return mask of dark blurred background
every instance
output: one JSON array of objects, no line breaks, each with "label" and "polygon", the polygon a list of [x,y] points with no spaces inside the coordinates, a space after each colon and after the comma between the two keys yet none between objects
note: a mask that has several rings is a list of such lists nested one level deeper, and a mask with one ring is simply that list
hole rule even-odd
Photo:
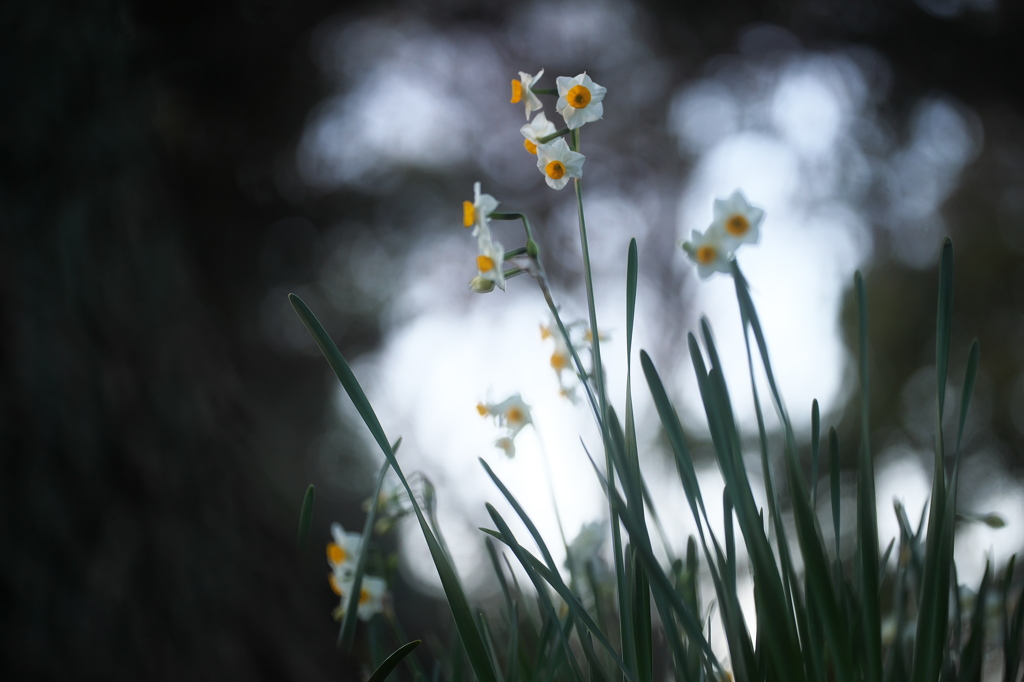
[{"label": "dark blurred background", "polygon": [[[966,452],[981,470],[1018,483],[1024,473],[1024,27],[1024,5],[1008,0],[560,3],[244,1],[217,3],[61,3],[9,0],[0,7],[0,304],[4,333],[0,385],[0,675],[5,679],[355,679],[357,664],[338,654],[320,544],[332,519],[355,529],[379,459],[333,414],[333,380],[284,301],[288,290],[301,291],[350,359],[377,347],[390,327],[385,313],[408,286],[408,254],[455,222],[472,181],[483,177],[504,194],[527,195],[525,176],[510,170],[462,106],[485,100],[503,108],[514,72],[548,66],[548,78],[588,70],[597,81],[624,94],[592,138],[611,168],[593,182],[613,182],[624,195],[677,192],[699,161],[702,130],[687,128],[696,85],[754,89],[772,64],[843,55],[859,67],[863,103],[845,129],[864,173],[841,184],[869,237],[862,254],[871,305],[874,443],[927,448],[931,407],[919,376],[934,358],[935,258],[942,235],[952,235],[957,254],[953,376],[961,375],[969,338],[981,338],[982,369]],[[374,64],[405,48],[407,64],[451,48],[459,68],[437,112],[408,118],[409,72],[377,73]],[[650,229],[640,237],[647,284],[666,293],[656,306],[684,322],[697,319],[687,303],[697,281]],[[445,606],[399,581],[394,588],[410,633],[445,617]],[[294,551],[299,500],[309,481],[322,486],[309,556]],[[950,119],[957,147],[912,156],[915,129]],[[848,459],[856,453],[857,409],[839,404],[832,412]],[[678,237],[676,197],[651,200],[645,222],[672,223],[668,244]],[[548,265],[557,287],[577,287],[580,273],[554,256]],[[451,126],[442,147],[413,134],[424,120]],[[370,254],[377,265],[373,286],[356,281],[354,259]],[[740,117],[733,130],[770,128],[762,119]],[[846,339],[853,339],[852,306],[847,299],[842,317]],[[927,194],[929,205],[915,214],[903,199]],[[548,198],[522,198],[527,206],[546,216]],[[552,230],[541,245],[553,248],[569,237]],[[516,142],[518,122],[494,138]],[[428,260],[423,271],[445,273],[449,265]],[[542,63],[534,40],[551,41]],[[381,96],[375,107],[362,107],[367,92]],[[466,62],[466,45],[486,59]],[[379,142],[394,140],[393,157]]]}]

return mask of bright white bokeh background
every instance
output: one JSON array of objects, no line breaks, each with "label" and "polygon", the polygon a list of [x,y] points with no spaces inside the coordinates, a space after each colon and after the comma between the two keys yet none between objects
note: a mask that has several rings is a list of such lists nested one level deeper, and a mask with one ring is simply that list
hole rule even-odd
[{"label": "bright white bokeh background", "polygon": [[[521,147],[522,106],[507,104],[509,80],[518,72],[566,64],[565,72],[547,71],[539,86],[584,69],[608,90],[604,120],[583,128],[586,205],[601,328],[612,336],[603,349],[610,396],[621,415],[625,385],[625,248],[633,235],[641,244],[641,274],[634,349],[648,348],[698,448],[707,432],[680,325],[697,329],[695,315],[707,315],[714,330],[741,426],[748,434],[756,430],[733,284],[725,275],[700,282],[676,243],[711,223],[712,200],[740,188],[751,203],[767,210],[760,244],[742,248],[738,258],[753,290],[784,396],[798,429],[808,433],[811,400],[820,402],[823,423],[834,421],[856,383],[848,353],[839,336],[839,306],[856,268],[868,269],[875,249],[870,225],[885,225],[896,258],[915,268],[933,265],[944,228],[939,209],[982,144],[982,131],[971,111],[940,95],[918,102],[908,137],[898,138],[877,113],[888,89],[888,66],[867,50],[809,51],[776,26],[752,26],[739,36],[733,53],[713,58],[696,78],[677,85],[646,42],[651,19],[624,1],[524,3],[505,28],[447,29],[394,15],[323,26],[314,42],[316,59],[338,90],[311,115],[296,154],[299,173],[309,192],[348,187],[388,197],[401,173],[422,171],[470,177],[503,202],[500,210],[540,209],[535,228],[546,233],[544,254],[570,273],[580,271],[574,195],[548,189]],[[475,245],[459,225],[461,201],[473,195],[470,179],[459,196],[433,196],[423,210],[422,228],[400,254],[369,241],[325,258],[321,278],[327,291],[340,272],[359,272],[366,299],[374,302],[375,280],[397,284],[398,295],[372,303],[383,311],[385,341],[353,365],[390,437],[404,437],[400,458],[407,471],[422,470],[437,486],[440,516],[449,543],[471,588],[486,589],[487,574],[474,569],[484,557],[479,526],[492,526],[483,505],[491,501],[511,523],[514,515],[476,460],[483,457],[524,505],[558,557],[562,555],[554,504],[570,540],[583,524],[605,515],[605,503],[583,447],[602,459],[599,437],[584,403],[576,407],[562,398],[537,326],[547,321],[546,307],[534,283],[526,277],[510,280],[507,292],[468,296]],[[925,454],[900,444],[878,453],[880,539],[883,549],[898,532],[891,502],[898,497],[916,520],[930,490]],[[672,466],[652,452],[658,425],[638,365],[633,388],[648,481],[677,550],[694,529]],[[517,438],[517,457],[509,461],[492,445],[500,431],[473,409],[478,400],[498,401],[517,391],[533,407],[534,424]],[[977,580],[990,547],[1024,543],[1019,523],[1001,532],[970,525],[958,537],[957,558],[961,580]],[[436,588],[436,576],[415,526],[403,535],[403,567],[421,586]],[[996,487],[984,501],[1009,519],[1024,517],[1024,498],[1018,488]],[[582,285],[557,290],[566,318],[583,319],[586,307]],[[720,499],[721,479],[714,468],[700,468],[707,499]],[[507,248],[522,244],[517,222],[494,227]],[[336,406],[343,418],[358,419],[341,393]],[[761,475],[756,452],[751,452],[751,475]],[[680,292],[664,292],[664,281],[679,282]],[[546,114],[559,120],[548,98]]]}]

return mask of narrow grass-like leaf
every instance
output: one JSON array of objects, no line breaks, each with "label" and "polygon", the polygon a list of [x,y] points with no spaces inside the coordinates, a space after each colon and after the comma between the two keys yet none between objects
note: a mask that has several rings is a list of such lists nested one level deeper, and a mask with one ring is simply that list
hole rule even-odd
[{"label": "narrow grass-like leaf", "polygon": [[830,477],[830,494],[835,544],[835,561],[840,572],[839,575],[838,584],[842,584],[841,568],[842,564],[841,539],[841,494],[838,438],[835,428],[830,426],[828,435],[829,443]]},{"label": "narrow grass-like leaf", "polygon": [[912,682],[933,682],[943,670],[947,638],[950,578],[952,567],[953,516],[955,505],[955,493],[951,494],[946,487],[943,428],[944,406],[952,316],[953,276],[952,243],[948,238],[943,242],[940,259],[940,273],[936,327],[936,374],[937,378],[936,435],[932,490],[929,513],[923,573],[919,594],[919,610],[912,673]]},{"label": "narrow grass-like leaf", "polygon": [[817,509],[817,493],[819,478],[820,436],[820,419],[819,408],[817,399],[812,400],[811,439],[811,478],[810,482],[811,490],[811,503],[813,508]]},{"label": "narrow grass-like leaf", "polygon": [[[631,355],[638,272],[638,260],[636,240],[632,238],[628,247],[626,287],[626,337],[627,359],[625,427],[624,439],[625,457],[630,476],[626,483],[631,487],[630,504],[636,507],[635,511],[640,517],[644,518],[644,487],[640,470],[631,387]],[[634,557],[632,594],[633,598],[629,611],[622,611],[622,623],[630,615],[632,636],[631,656],[634,660],[638,678],[644,681],[651,681],[653,673],[653,639],[649,584],[644,565]],[[609,423],[614,415],[608,415]]]},{"label": "narrow grass-like leaf", "polygon": [[[534,567],[538,572],[565,601],[571,613],[581,625],[591,632],[612,656],[620,667],[633,679],[632,675],[606,638],[601,630],[582,606],[560,576],[558,568],[544,542],[543,538],[533,522],[514,496],[486,463],[481,459],[482,466],[513,508],[525,525],[544,556],[546,566]],[[522,563],[525,557],[533,558],[529,553],[523,555],[510,545],[510,541],[517,543],[511,531],[505,532],[507,526],[499,513],[488,504],[487,506],[492,518],[502,532],[501,541],[510,546]],[[582,642],[587,642],[581,629],[580,638]],[[588,659],[594,654],[591,650]],[[584,644],[585,654],[588,647]]]},{"label": "narrow grass-like leaf", "polygon": [[[787,478],[793,503],[793,509],[799,542],[804,561],[808,604],[814,606],[817,620],[821,625],[833,656],[835,678],[841,682],[852,680],[854,675],[849,633],[846,624],[840,614],[839,599],[833,586],[828,559],[815,511],[810,503],[810,495],[798,460],[792,426],[773,372],[763,331],[745,279],[734,260],[732,271],[745,337],[749,345],[748,329],[753,335],[776,410],[785,432],[784,450]],[[773,664],[785,658],[785,652],[779,649],[781,642],[771,640],[777,635],[769,630],[767,641],[769,654],[773,656]],[[770,606],[776,598],[772,593],[775,584],[768,582],[762,597],[773,615],[779,612],[779,608]],[[771,562],[771,569],[775,568],[770,552],[764,563]],[[812,672],[817,661],[810,657]],[[802,609],[798,609],[797,618],[803,618]],[[755,574],[760,569],[755,558]],[[744,531],[750,548],[750,535]],[[784,673],[785,667],[779,666],[780,673]],[[796,595],[793,603],[798,607]],[[754,536],[759,544],[761,538]]]},{"label": "narrow grass-like leaf", "polygon": [[880,681],[882,673],[881,656],[881,620],[879,602],[879,572],[877,516],[874,468],[870,442],[870,394],[868,352],[867,301],[863,277],[859,270],[854,274],[858,316],[858,361],[861,395],[861,446],[858,454],[857,521],[857,565],[855,571],[860,593],[863,640],[863,666],[865,681],[870,682]]},{"label": "narrow grass-like leaf", "polygon": [[939,289],[936,328],[936,356],[938,407],[939,414],[943,415],[947,374],[952,321],[953,289],[953,252],[951,239],[947,236],[942,243],[940,255]]},{"label": "narrow grass-like leaf", "polygon": [[1016,553],[1010,559],[1003,573],[1003,591],[1001,603],[1004,664],[1004,682],[1016,682],[1018,677],[1017,673],[1024,661],[1024,595],[1019,597],[1012,615],[1010,610],[1011,606],[1013,577],[1016,560]]},{"label": "narrow grass-like leaf", "polygon": [[311,528],[315,496],[315,489],[313,484],[310,484],[305,492],[301,506],[297,542],[299,549],[304,552],[307,550]]},{"label": "narrow grass-like leaf", "polygon": [[315,315],[297,295],[289,294],[291,304],[332,368],[358,412],[407,492],[445,592],[453,617],[467,656],[480,682],[497,682],[495,671],[491,667],[488,656],[460,580],[451,563],[429,527],[412,489],[394,454],[393,450],[373,409],[348,364]]},{"label": "narrow grass-like leaf", "polygon": [[[338,644],[345,652],[351,652],[353,644],[358,613],[358,607],[361,595],[361,585],[370,552],[362,551],[357,558],[355,569],[351,578],[351,583],[339,634]],[[364,539],[371,538],[377,511],[377,504],[371,504],[361,534]],[[385,462],[382,467],[371,500],[378,501],[386,473],[389,467],[389,463]]]},{"label": "narrow grass-like leaf", "polygon": [[486,614],[482,611],[477,611],[477,623],[488,654],[491,660],[492,667],[495,671],[499,682],[505,682],[501,672],[501,670]]},{"label": "narrow grass-like leaf", "polygon": [[968,360],[966,365],[964,382],[962,390],[961,399],[959,420],[956,441],[956,451],[958,457],[959,455],[962,438],[967,417],[968,409],[974,386],[980,357],[979,341],[974,339],[970,347]]},{"label": "narrow grass-like leaf", "polygon": [[[628,679],[636,682],[634,675],[624,664],[597,625],[579,602],[577,597],[565,584],[557,572],[553,572],[520,544],[498,511],[489,504],[485,504],[486,508],[498,530],[494,532],[484,529],[509,547],[526,570],[538,591],[546,593],[546,585],[552,587],[567,606],[570,614],[577,625],[581,647],[590,667],[590,679],[605,679],[588,633],[593,634],[615,661]],[[575,661],[575,657],[571,657],[570,662]],[[555,613],[552,605],[551,612]]]},{"label": "narrow grass-like leaf", "polygon": [[627,357],[631,356],[632,339],[634,320],[638,273],[638,266],[637,243],[635,238],[632,238],[628,247],[627,264],[626,289],[626,327]]},{"label": "narrow grass-like leaf", "polygon": [[372,675],[368,678],[368,682],[384,682],[390,674],[401,662],[404,658],[421,644],[421,640],[413,640],[400,647],[387,657],[377,668]]},{"label": "narrow grass-like leaf", "polygon": [[[691,641],[697,643],[706,657],[719,672],[723,670],[704,635],[699,621],[684,603],[661,568],[659,562],[649,546],[639,545],[640,555],[646,564],[651,578],[651,587],[660,603],[667,603],[679,619],[681,625]],[[591,457],[590,462],[610,501],[620,515],[623,523],[631,535],[643,533],[643,529],[636,527],[636,518],[626,512],[626,505],[616,489],[610,487],[608,481]],[[662,617],[667,618],[671,614],[662,612]]]},{"label": "narrow grass-like leaf", "polygon": [[970,634],[967,644],[962,653],[956,682],[982,682],[983,652],[984,646],[988,604],[988,597],[991,581],[991,567],[990,562],[986,561],[985,571],[977,592],[971,620]]}]

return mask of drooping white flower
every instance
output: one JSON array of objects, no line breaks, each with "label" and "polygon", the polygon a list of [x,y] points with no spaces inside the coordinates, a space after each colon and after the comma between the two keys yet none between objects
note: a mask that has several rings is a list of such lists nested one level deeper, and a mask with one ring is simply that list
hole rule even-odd
[{"label": "drooping white flower", "polygon": [[740,191],[736,190],[726,199],[715,199],[712,228],[720,230],[726,243],[734,247],[746,243],[756,243],[759,238],[759,227],[764,217],[764,210],[750,205]]},{"label": "drooping white flower", "polygon": [[516,80],[512,80],[512,95],[510,103],[514,103],[525,102],[525,111],[527,120],[529,119],[531,112],[542,108],[542,104],[536,95],[531,89],[534,83],[540,79],[544,72],[542,68],[534,77],[525,72],[519,72],[520,79]]},{"label": "drooping white flower", "polygon": [[603,102],[607,89],[596,84],[585,72],[573,78],[567,77],[557,77],[556,82],[559,97],[556,104],[556,110],[564,117],[567,127],[571,130],[578,129],[586,123],[596,121],[603,117]]},{"label": "drooping white flower", "polygon": [[499,202],[491,195],[481,193],[481,184],[477,181],[474,185],[474,202],[463,201],[464,219],[464,227],[468,228],[473,227],[472,236],[478,236],[483,233],[490,234],[489,222],[490,223],[489,215],[497,209]]},{"label": "drooping white flower", "polygon": [[733,251],[721,230],[712,225],[705,233],[693,230],[691,240],[681,244],[682,248],[697,265],[698,273],[702,278],[708,278],[715,272],[729,272]]},{"label": "drooping white flower", "polygon": [[524,146],[529,153],[536,155],[540,139],[556,132],[556,128],[554,124],[546,119],[544,112],[540,112],[531,122],[521,127],[520,130],[524,137]]},{"label": "drooping white flower", "polygon": [[554,189],[560,190],[567,184],[570,178],[582,178],[582,168],[586,157],[582,154],[571,151],[563,138],[559,138],[548,144],[544,144],[537,147],[538,169],[544,174],[547,184]]},{"label": "drooping white flower", "polygon": [[478,275],[471,282],[471,287],[480,294],[487,291],[485,282],[489,281],[503,291],[505,287],[505,280],[503,268],[504,260],[504,249],[501,243],[491,240],[489,232],[479,234],[478,243],[481,252],[477,257]]}]

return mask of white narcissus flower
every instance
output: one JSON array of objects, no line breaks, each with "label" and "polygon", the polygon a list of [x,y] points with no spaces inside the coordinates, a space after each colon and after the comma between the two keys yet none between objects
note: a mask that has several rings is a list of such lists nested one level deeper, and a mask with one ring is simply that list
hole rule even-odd
[{"label": "white narcissus flower", "polygon": [[715,272],[729,272],[733,253],[722,232],[713,225],[703,234],[696,230],[692,232],[692,240],[681,244],[682,248],[697,265],[699,275],[705,279],[709,277]]},{"label": "white narcissus flower", "polygon": [[724,236],[724,242],[735,246],[746,243],[757,243],[759,236],[759,227],[764,217],[764,210],[751,206],[740,191],[736,190],[726,199],[715,199],[714,204],[714,217],[711,229],[719,229]]},{"label": "white narcissus flower", "polygon": [[524,146],[529,153],[536,155],[540,139],[556,132],[556,128],[554,124],[546,119],[545,113],[541,112],[529,123],[521,127],[520,130],[524,137]]},{"label": "white narcissus flower", "polygon": [[526,425],[532,423],[531,408],[523,401],[520,394],[516,393],[503,401],[496,403],[478,403],[477,410],[481,416],[493,416],[497,421],[499,425],[508,429],[510,438],[514,438]]},{"label": "white narcissus flower", "polygon": [[557,77],[556,82],[559,97],[556,104],[556,110],[564,117],[567,127],[571,130],[578,129],[586,123],[596,121],[603,117],[603,106],[602,102],[608,89],[593,82],[591,78],[585,72],[573,78],[567,77]]},{"label": "white narcissus flower", "polygon": [[481,185],[478,181],[474,185],[474,202],[463,201],[464,217],[464,227],[468,228],[473,227],[472,236],[478,236],[483,233],[490,235],[489,220],[489,215],[497,209],[499,202],[491,195],[481,193]]},{"label": "white narcissus flower", "polygon": [[504,262],[504,248],[499,242],[493,241],[488,233],[479,235],[478,240],[480,252],[476,260],[478,268],[478,276],[471,281],[471,286],[477,293],[484,293],[488,291],[486,284],[488,281],[502,290],[505,288],[505,280],[503,268]]},{"label": "white narcissus flower", "polygon": [[[387,588],[386,581],[382,578],[374,576],[364,575],[361,581],[357,610],[357,617],[364,621],[370,620],[372,616],[383,611],[384,598]],[[340,620],[344,617],[345,609],[352,587],[352,581],[339,584],[335,592],[341,599],[341,603],[335,610],[333,615],[336,620]]]},{"label": "white narcissus flower", "polygon": [[527,120],[529,119],[531,112],[542,108],[542,104],[536,95],[531,89],[534,83],[540,79],[544,72],[542,68],[534,77],[525,72],[519,72],[520,80],[512,80],[512,95],[510,103],[514,103],[525,102],[525,111]]},{"label": "white narcissus flower", "polygon": [[337,523],[332,523],[331,527],[332,541],[327,544],[327,559],[334,575],[342,577],[354,570],[355,565],[362,548],[362,536],[358,534],[345,532],[342,526]]},{"label": "white narcissus flower", "polygon": [[571,151],[563,138],[559,138],[551,143],[538,146],[537,151],[538,161],[537,165],[539,170],[544,173],[547,184],[554,189],[560,190],[567,184],[570,178],[582,178],[582,168],[586,157],[582,154]]}]

